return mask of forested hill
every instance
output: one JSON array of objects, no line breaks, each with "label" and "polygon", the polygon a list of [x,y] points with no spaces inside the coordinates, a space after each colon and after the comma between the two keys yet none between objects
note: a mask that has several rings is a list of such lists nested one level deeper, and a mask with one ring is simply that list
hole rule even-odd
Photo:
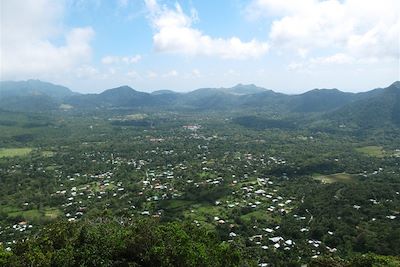
[{"label": "forested hill", "polygon": [[0,100],[9,97],[23,97],[39,95],[46,95],[55,99],[62,99],[69,96],[77,94],[73,92],[68,88],[63,86],[37,80],[29,80],[25,81],[0,81]]},{"label": "forested hill", "polygon": [[345,125],[355,125],[364,128],[377,128],[387,126],[400,126],[400,82],[395,82],[380,93],[371,97],[354,102],[343,107],[329,115],[330,119],[337,121]]},{"label": "forested hill", "polygon": [[252,85],[239,84],[230,88],[204,88],[185,93],[179,93],[168,90],[162,90],[151,93],[140,92],[128,86],[123,86],[107,90],[98,94],[77,94],[65,87],[35,80],[16,82],[0,82],[0,107],[7,110],[37,112],[64,110],[86,110],[110,108],[134,109],[179,110],[208,111],[247,110],[254,110],[284,113],[322,113],[338,111],[332,118],[337,119],[343,114],[357,110],[352,121],[356,121],[364,116],[360,113],[372,112],[377,116],[388,114],[389,110],[380,112],[364,110],[364,107],[374,105],[376,109],[385,108],[393,109],[394,119],[398,104],[397,94],[398,88],[398,82],[385,89],[376,89],[360,93],[351,93],[343,92],[337,89],[314,89],[299,95],[288,95]]}]

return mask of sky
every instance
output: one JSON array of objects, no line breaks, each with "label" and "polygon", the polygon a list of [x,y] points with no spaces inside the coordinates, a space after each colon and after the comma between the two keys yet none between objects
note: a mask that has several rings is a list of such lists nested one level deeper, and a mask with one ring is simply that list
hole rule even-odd
[{"label": "sky", "polygon": [[387,86],[400,78],[400,1],[394,0],[174,0],[1,0],[0,5],[0,43],[0,80],[15,80],[38,79],[64,85],[78,92],[100,92],[106,89],[126,85],[141,91],[153,91],[163,89],[186,91],[207,87],[230,87],[239,83],[256,85],[284,93],[298,93],[317,88],[337,88],[344,91],[357,92]]}]

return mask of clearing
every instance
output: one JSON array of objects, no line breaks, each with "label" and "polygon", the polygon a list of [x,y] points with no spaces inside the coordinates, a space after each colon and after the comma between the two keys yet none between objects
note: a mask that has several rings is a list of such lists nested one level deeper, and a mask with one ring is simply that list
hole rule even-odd
[{"label": "clearing", "polygon": [[317,174],[313,175],[313,178],[322,182],[322,183],[326,183],[343,182],[345,183],[353,181],[354,177],[355,176],[347,173],[337,173],[335,174],[331,174],[327,175]]},{"label": "clearing", "polygon": [[240,216],[240,219],[244,221],[246,223],[250,223],[253,221],[259,221],[257,222],[263,221],[267,221],[271,223],[280,223],[281,219],[279,216],[274,216],[274,217],[269,213],[263,209],[261,210],[259,210],[253,211],[244,215]]},{"label": "clearing", "polygon": [[372,157],[380,157],[378,158],[384,157],[385,153],[382,146],[367,146],[363,147],[355,148],[357,149],[355,150],[361,153],[365,154]]},{"label": "clearing", "polygon": [[0,158],[7,157],[25,156],[31,152],[32,150],[32,148],[26,147],[24,148],[0,148]]},{"label": "clearing", "polygon": [[2,211],[6,213],[8,218],[10,219],[14,219],[14,220],[18,218],[31,222],[39,222],[47,219],[50,220],[55,219],[63,215],[63,212],[57,208],[47,207],[43,209],[38,209],[22,210],[15,207],[6,207],[1,209]]}]

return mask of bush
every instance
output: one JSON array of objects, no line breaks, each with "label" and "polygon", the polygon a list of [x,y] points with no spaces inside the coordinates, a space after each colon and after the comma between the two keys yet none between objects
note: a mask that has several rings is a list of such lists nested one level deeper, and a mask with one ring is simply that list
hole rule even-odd
[{"label": "bush", "polygon": [[55,223],[43,229],[38,237],[18,242],[12,249],[12,254],[3,250],[0,253],[0,262],[2,266],[242,266],[247,264],[243,258],[239,249],[233,248],[230,244],[220,241],[215,233],[189,225],[178,223],[170,223],[162,224],[155,220],[148,219],[143,221],[129,222],[124,225],[111,221],[99,223],[89,222],[68,223],[64,222]]}]

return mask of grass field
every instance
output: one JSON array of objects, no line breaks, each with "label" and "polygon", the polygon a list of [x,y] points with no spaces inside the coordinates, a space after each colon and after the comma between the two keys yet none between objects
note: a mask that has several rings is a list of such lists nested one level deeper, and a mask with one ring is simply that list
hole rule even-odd
[{"label": "grass field", "polygon": [[89,189],[95,192],[98,192],[107,190],[111,190],[117,187],[116,186],[116,185],[112,183],[109,183],[108,186],[101,187],[100,184],[100,182],[92,182],[88,184],[85,185],[90,187],[89,188]]},{"label": "grass field", "polygon": [[18,218],[18,217],[22,218],[27,221],[32,222],[37,222],[43,220],[43,218],[50,220],[55,219],[62,215],[63,215],[62,211],[56,208],[45,208],[42,210],[37,209],[25,210],[20,210],[16,208],[11,207],[7,207],[2,209],[3,212],[6,212],[8,217],[11,218]]},{"label": "grass field", "polygon": [[126,115],[124,118],[127,120],[142,120],[148,117],[148,115],[147,114],[143,114],[137,113],[139,114],[134,114]]},{"label": "grass field", "polygon": [[27,147],[25,148],[0,148],[0,158],[7,157],[25,156],[31,152],[32,150],[32,148]]},{"label": "grass field", "polygon": [[350,182],[354,179],[353,175],[345,173],[337,173],[335,174],[325,175],[317,174],[313,176],[313,178],[322,182],[323,183],[327,183],[342,182],[347,183],[345,182]]},{"label": "grass field", "polygon": [[40,211],[36,209],[32,209],[32,210],[21,211],[21,210],[8,213],[8,217],[11,218],[15,218],[20,217],[28,221],[38,221],[43,215]]},{"label": "grass field", "polygon": [[207,204],[195,204],[191,207],[194,212],[191,212],[191,210],[185,210],[183,215],[187,218],[194,219],[200,221],[208,221],[209,219],[212,221],[214,217],[218,217],[224,219],[226,219],[227,214],[225,209],[221,207]]},{"label": "grass field", "polygon": [[61,210],[60,210],[56,208],[46,208],[44,211],[44,216],[49,218],[51,219],[55,219],[64,214],[63,213]]},{"label": "grass field", "polygon": [[240,216],[240,219],[246,223],[250,223],[253,221],[251,220],[264,221],[268,221],[276,223],[279,223],[280,219],[279,217],[272,217],[267,211],[263,210],[258,210],[251,212],[244,215]]},{"label": "grass field", "polygon": [[368,155],[372,157],[384,157],[385,152],[381,146],[366,146],[364,147],[356,148],[356,152],[357,151],[364,154]]}]

